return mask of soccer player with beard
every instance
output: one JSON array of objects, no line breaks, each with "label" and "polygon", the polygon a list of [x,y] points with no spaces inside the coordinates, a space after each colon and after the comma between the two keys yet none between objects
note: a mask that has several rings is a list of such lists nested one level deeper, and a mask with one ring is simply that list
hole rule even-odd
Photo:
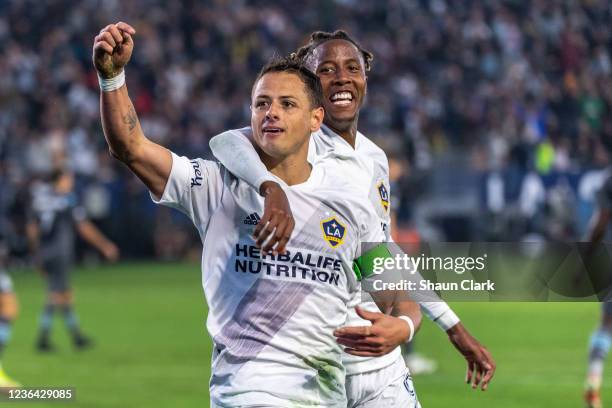
[{"label": "soccer player with beard", "polygon": [[[251,125],[257,149],[256,157],[271,173],[275,182],[283,185],[290,203],[296,209],[295,226],[299,232],[284,253],[265,254],[256,247],[252,237],[254,221],[262,211],[264,201],[258,190],[238,179],[217,162],[180,157],[145,138],[128,95],[123,68],[132,56],[134,28],[122,22],[105,27],[95,39],[93,61],[100,77],[102,122],[105,136],[112,154],[127,165],[147,186],[156,202],[176,208],[188,215],[199,231],[203,243],[202,281],[209,308],[207,327],[214,341],[214,350],[210,388],[212,406],[269,407],[306,406],[346,407],[345,369],[342,363],[342,351],[332,332],[346,321],[349,304],[354,304],[358,294],[360,273],[352,268],[354,259],[368,271],[367,262],[360,249],[360,243],[384,240],[384,235],[377,224],[377,216],[368,199],[337,176],[336,161],[323,157],[312,166],[307,161],[310,134],[318,130],[323,118],[322,88],[317,76],[293,60],[282,60],[263,67],[252,88]],[[378,307],[397,316],[401,323],[399,336],[410,337],[420,322],[419,308],[414,303],[395,298],[406,294],[401,293],[372,293]],[[414,395],[404,390],[404,404],[417,405]],[[385,247],[372,248],[376,254],[385,254]]]},{"label": "soccer player with beard", "polygon": [[[390,241],[388,163],[384,152],[357,130],[359,112],[367,91],[366,73],[370,68],[372,56],[342,30],[332,33],[314,32],[309,43],[297,51],[295,57],[300,60],[321,79],[324,96],[325,119],[320,131],[313,134],[309,156],[311,162],[319,155],[335,152],[343,170],[369,198],[376,208],[379,216],[378,225],[382,223],[386,238]],[[351,407],[377,407],[383,405],[394,406],[393,395],[397,395],[396,389],[412,386],[398,347],[405,342],[398,329],[403,323],[399,319],[376,312],[370,302],[365,302],[362,310],[358,309],[350,315],[349,325],[362,326],[365,318],[372,323],[372,328],[348,327],[337,331],[338,342],[346,346],[344,362],[347,369],[347,393]],[[259,161],[249,138],[250,129],[246,128],[226,132],[212,139],[210,145],[214,154],[229,171],[266,195],[266,208],[255,233],[258,242],[264,252],[272,250],[282,253],[291,233],[291,228],[286,226],[291,210],[279,187],[269,175],[265,166]],[[421,302],[421,310],[447,333],[450,341],[467,360],[467,381],[474,388],[486,389],[495,371],[495,363],[486,348],[473,338],[444,301]],[[342,160],[348,157],[356,159],[351,161]]]}]

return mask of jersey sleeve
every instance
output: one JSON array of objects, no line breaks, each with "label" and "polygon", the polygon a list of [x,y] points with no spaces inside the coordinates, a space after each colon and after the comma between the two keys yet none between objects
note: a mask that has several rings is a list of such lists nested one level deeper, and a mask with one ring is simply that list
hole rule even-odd
[{"label": "jersey sleeve", "polygon": [[442,300],[437,301],[418,302],[422,312],[440,328],[445,332],[460,322],[460,319],[447,303]]},{"label": "jersey sleeve", "polygon": [[253,132],[250,128],[241,128],[243,129],[231,130],[222,133],[212,138],[209,143],[211,150],[216,158],[234,175],[259,191],[262,183],[266,181],[275,181],[275,178],[270,174],[257,153],[247,135]]},{"label": "jersey sleeve", "polygon": [[155,203],[177,209],[184,213],[197,225],[207,220],[221,201],[223,189],[223,180],[220,165],[215,162],[199,159],[189,159],[172,153],[172,168],[163,193],[159,199],[150,193],[152,199]]},{"label": "jersey sleeve", "polygon": [[76,205],[76,206],[72,208],[71,214],[74,222],[77,223],[84,221],[87,219],[87,213],[84,207],[80,205]]},{"label": "jersey sleeve", "polygon": [[375,210],[368,204],[363,210],[360,219],[361,224],[360,227],[361,242],[383,242],[387,241],[380,219]]},{"label": "jersey sleeve", "polygon": [[370,192],[370,197],[374,206],[378,209],[377,213],[379,214],[381,225],[383,226],[385,235],[387,241],[391,240],[391,212],[397,209],[397,202],[394,198],[393,194],[396,189],[392,190],[389,178],[389,164],[388,159],[384,151],[369,140],[364,137],[363,142],[366,146],[361,152],[361,157],[366,156],[365,160],[372,161],[372,188]]}]

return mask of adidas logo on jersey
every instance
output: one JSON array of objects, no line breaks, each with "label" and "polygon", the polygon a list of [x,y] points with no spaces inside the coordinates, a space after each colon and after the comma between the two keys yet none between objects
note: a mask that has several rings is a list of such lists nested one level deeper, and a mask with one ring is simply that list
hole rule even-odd
[{"label": "adidas logo on jersey", "polygon": [[249,225],[257,225],[260,220],[261,220],[260,216],[256,213],[253,213],[249,215],[244,219],[243,223]]}]

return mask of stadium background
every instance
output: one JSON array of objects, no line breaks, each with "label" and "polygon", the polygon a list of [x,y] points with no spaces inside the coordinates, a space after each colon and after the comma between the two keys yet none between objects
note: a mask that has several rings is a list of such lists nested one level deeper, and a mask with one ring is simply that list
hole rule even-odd
[{"label": "stadium background", "polygon": [[[199,280],[199,241],[189,221],[177,213],[153,206],[142,184],[109,156],[100,127],[97,79],[91,63],[92,38],[108,23],[123,20],[137,28],[135,54],[127,70],[128,85],[146,135],[180,154],[210,158],[208,139],[226,128],[240,127],[248,122],[248,97],[252,80],[263,63],[274,54],[286,54],[305,42],[310,31],[343,28],[375,54],[366,106],[360,117],[360,130],[386,150],[394,163],[393,201],[397,206],[400,236],[428,240],[575,240],[581,238],[593,209],[594,195],[609,161],[608,146],[612,140],[611,20],[612,6],[608,1],[365,1],[349,0],[164,2],[160,1],[57,1],[0,1],[0,209],[13,251],[13,275],[22,310],[3,364],[26,385],[69,385],[77,387],[77,406],[206,406],[210,343],[202,323],[206,313]],[[439,360],[439,373],[415,379],[424,406],[579,406],[588,335],[599,317],[597,304],[453,304],[471,330],[492,350],[500,368],[490,392],[474,393],[461,383],[463,363],[439,330],[426,322],[420,335],[420,351]],[[74,273],[78,313],[99,344],[94,350],[76,355],[59,336],[60,353],[44,357],[33,352],[35,325],[44,296],[43,281],[30,269],[23,229],[31,181],[45,177],[58,165],[69,166],[77,175],[77,189],[91,219],[119,245],[124,260],[118,265],[100,265],[91,248],[81,247],[82,266]]]}]

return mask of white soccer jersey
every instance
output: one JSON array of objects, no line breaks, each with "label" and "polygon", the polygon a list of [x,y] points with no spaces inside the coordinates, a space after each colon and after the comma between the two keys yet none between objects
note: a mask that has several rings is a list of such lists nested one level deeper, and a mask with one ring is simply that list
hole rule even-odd
[{"label": "white soccer jersey", "polygon": [[285,406],[289,404],[299,406],[346,407],[345,372],[342,363],[342,351],[332,334],[333,330],[346,324],[347,310],[358,302],[359,285],[352,270],[352,262],[358,254],[359,242],[384,240],[381,228],[371,228],[378,224],[378,219],[367,199],[338,177],[336,161],[323,157],[317,161],[308,180],[300,185],[288,186],[280,180],[288,197],[295,220],[295,229],[286,255],[262,256],[251,237],[255,225],[263,212],[263,198],[244,182],[236,178],[218,163],[199,159],[191,160],[173,155],[172,170],[162,198],[155,202],[179,209],[192,219],[203,242],[202,267],[202,283],[209,307],[207,327],[215,346],[210,384],[211,401],[214,405],[237,407]]},{"label": "white soccer jersey", "polygon": [[[357,132],[354,149],[343,138],[336,134],[328,127],[324,125],[320,130],[312,135],[312,141],[309,147],[309,161],[316,161],[319,156],[328,155],[332,152],[340,175],[354,185],[353,189],[367,195],[372,206],[378,215],[378,219],[374,226],[379,225],[384,234],[385,240],[390,240],[390,206],[388,170],[388,161],[384,151],[361,133]],[[359,357],[344,353],[343,360],[348,375],[378,370],[388,366],[402,356],[399,347],[390,353],[381,357]],[[347,325],[352,326],[365,325],[370,323],[357,315],[353,307],[349,312]],[[375,312],[380,311],[374,302],[366,295],[360,305],[364,309]]]},{"label": "white soccer jersey", "polygon": [[[378,215],[377,223],[385,232],[385,239],[390,240],[390,232],[388,161],[384,151],[359,132],[357,132],[354,149],[340,136],[324,125],[319,131],[313,134],[309,149],[309,160],[312,164],[318,156],[334,152],[337,166],[337,172],[342,178],[351,182],[354,190],[367,194]],[[218,136],[211,141],[211,147],[215,155],[228,164],[239,177],[254,186],[260,186],[263,181],[270,179],[270,174],[258,158],[248,138],[251,131],[249,127],[225,132],[223,137]],[[357,374],[370,372],[390,365],[395,359],[400,358],[399,348],[385,357],[357,357],[344,354],[343,359],[348,374]],[[423,312],[444,331],[458,323],[459,319],[444,301],[423,301],[419,303]],[[351,310],[349,325],[361,325],[369,323],[359,317]],[[378,311],[372,303],[365,299],[361,306],[369,310]]]},{"label": "white soccer jersey", "polygon": [[345,140],[324,124],[320,130],[312,134],[312,142],[309,146],[309,153],[308,158],[310,162],[316,161],[318,156],[329,156],[332,151],[337,164],[343,178],[359,188],[362,193],[366,193],[380,220],[380,224],[387,238],[390,239],[390,193],[388,160],[383,150],[361,133],[357,132],[355,142],[355,148],[351,147]]}]

